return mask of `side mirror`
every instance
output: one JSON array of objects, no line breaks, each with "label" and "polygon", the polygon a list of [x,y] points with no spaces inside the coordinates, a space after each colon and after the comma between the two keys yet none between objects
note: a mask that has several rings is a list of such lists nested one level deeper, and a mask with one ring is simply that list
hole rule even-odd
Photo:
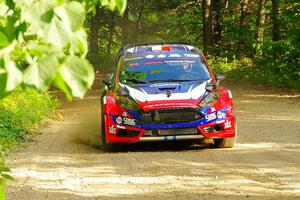
[{"label": "side mirror", "polygon": [[211,83],[207,83],[205,87],[205,88],[207,92],[211,92],[215,90],[217,89],[215,88],[217,88],[215,84]]},{"label": "side mirror", "polygon": [[129,96],[129,90],[128,89],[124,87],[119,87],[121,88],[118,88],[116,92],[118,96]]},{"label": "side mirror", "polygon": [[215,79],[216,77],[216,79],[218,86],[220,82],[225,79],[225,75],[221,74],[216,74]]},{"label": "side mirror", "polygon": [[112,79],[110,78],[105,78],[102,82],[109,87],[111,87],[112,83]]}]

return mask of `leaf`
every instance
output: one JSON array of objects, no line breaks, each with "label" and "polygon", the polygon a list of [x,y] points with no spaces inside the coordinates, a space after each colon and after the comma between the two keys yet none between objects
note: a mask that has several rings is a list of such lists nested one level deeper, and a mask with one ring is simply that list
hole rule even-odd
[{"label": "leaf", "polygon": [[10,172],[11,170],[7,167],[0,167],[0,173],[5,172]]},{"label": "leaf", "polygon": [[127,0],[115,0],[117,8],[121,15],[122,14],[125,12],[125,11],[127,3]]},{"label": "leaf", "polygon": [[39,35],[43,34],[44,30],[46,30],[49,25],[49,24],[54,16],[53,14],[53,10],[55,6],[55,2],[42,0],[43,1],[36,1],[32,2],[25,0],[16,0],[16,4],[21,8],[21,18],[26,21],[30,24],[30,30],[35,33]]},{"label": "leaf", "polygon": [[27,46],[28,49],[30,54],[35,57],[41,57],[45,55],[46,54],[55,54],[57,58],[58,57],[63,57],[64,55],[62,51],[58,48],[55,48],[53,45],[49,44],[40,43],[35,41],[32,41],[28,43]]},{"label": "leaf", "polygon": [[65,27],[69,27],[73,32],[75,32],[81,28],[85,20],[85,12],[84,8],[79,2],[73,1],[69,3],[66,3],[62,6],[57,7],[54,9],[57,16],[59,16],[63,23]]},{"label": "leaf", "polygon": [[94,78],[94,71],[92,65],[85,59],[80,58],[75,56],[68,56],[65,61],[62,65],[58,74],[55,80],[55,83],[57,87],[64,91],[69,99],[73,97],[77,97],[82,98],[86,92],[92,85]]},{"label": "leaf", "polygon": [[72,40],[73,34],[80,29],[83,25],[85,18],[85,10],[83,6],[78,2],[74,1],[68,2],[61,4],[61,2],[56,2],[60,5],[56,5],[55,1],[47,1],[37,1],[31,4],[27,4],[22,1],[23,5],[21,11],[22,18],[30,24],[29,31],[36,34],[40,37],[45,39],[58,47],[62,48]]},{"label": "leaf", "polygon": [[65,82],[61,74],[59,73],[58,73],[55,78],[54,81],[55,86],[65,93],[68,100],[72,100],[73,98],[72,90]]},{"label": "leaf", "polygon": [[22,81],[22,74],[20,70],[16,67],[15,63],[8,58],[8,56],[6,56],[1,59],[0,57],[0,98],[1,98],[5,97],[8,93],[15,89]]},{"label": "leaf", "polygon": [[44,91],[48,90],[55,75],[57,71],[59,64],[57,58],[53,55],[44,55],[42,58],[38,59],[38,61],[31,63],[29,67],[24,71],[23,82],[28,85],[36,87],[39,91]]},{"label": "leaf", "polygon": [[2,177],[6,179],[7,180],[13,180],[15,179],[11,176],[7,174],[2,174]]},{"label": "leaf", "polygon": [[114,10],[117,6],[117,8],[121,15],[122,14],[123,14],[126,8],[127,2],[127,0],[100,0],[102,6],[106,6],[109,7],[110,10]]},{"label": "leaf", "polygon": [[88,51],[87,37],[86,33],[83,28],[82,28],[73,35],[73,37],[71,41],[71,51],[75,54],[79,54],[80,56],[85,57]]},{"label": "leaf", "polygon": [[2,48],[8,46],[10,43],[7,38],[5,34],[2,32],[0,32],[0,48]]},{"label": "leaf", "polygon": [[49,26],[47,30],[44,30],[44,35],[43,37],[49,42],[57,46],[58,47],[62,48],[67,44],[70,39],[71,35],[71,33],[72,32],[68,31],[68,27],[64,27],[61,21],[56,17],[55,16],[49,25]]},{"label": "leaf", "polygon": [[0,200],[5,200],[5,194],[3,188],[3,184],[4,183],[0,184]]}]

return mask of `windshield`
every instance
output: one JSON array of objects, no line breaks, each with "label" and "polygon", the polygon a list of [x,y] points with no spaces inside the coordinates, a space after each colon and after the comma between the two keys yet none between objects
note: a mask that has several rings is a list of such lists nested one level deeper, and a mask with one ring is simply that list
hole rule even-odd
[{"label": "windshield", "polygon": [[121,67],[119,77],[120,83],[133,84],[141,84],[154,82],[191,81],[205,81],[210,79],[210,74],[205,63],[202,59],[200,55],[193,53],[178,53],[174,54],[170,53],[163,53],[165,54],[139,55],[128,57],[123,58],[121,62]]}]

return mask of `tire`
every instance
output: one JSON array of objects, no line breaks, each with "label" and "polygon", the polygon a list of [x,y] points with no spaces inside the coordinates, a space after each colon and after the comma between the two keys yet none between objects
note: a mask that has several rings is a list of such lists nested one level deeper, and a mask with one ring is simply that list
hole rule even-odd
[{"label": "tire", "polygon": [[214,146],[218,148],[231,148],[235,145],[237,137],[237,124],[235,120],[235,136],[233,137],[224,138],[220,139],[214,139]]},{"label": "tire", "polygon": [[101,128],[100,130],[101,146],[103,150],[108,152],[112,150],[112,145],[108,144],[107,144],[105,132],[105,120],[103,112],[103,108],[101,108]]}]

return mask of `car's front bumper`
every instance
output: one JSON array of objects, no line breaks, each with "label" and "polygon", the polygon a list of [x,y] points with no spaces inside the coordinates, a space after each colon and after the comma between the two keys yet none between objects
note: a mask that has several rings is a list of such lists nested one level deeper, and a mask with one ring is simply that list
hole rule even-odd
[{"label": "car's front bumper", "polygon": [[[190,140],[199,140],[203,138],[218,138],[235,137],[235,123],[233,113],[233,108],[226,108],[221,110],[220,110],[207,114],[202,118],[198,120],[191,122],[182,123],[164,124],[153,124],[147,125],[141,124],[137,122],[133,119],[127,120],[129,118],[111,114],[105,114],[105,125],[106,139],[107,143],[133,143],[140,142],[163,141]],[[187,128],[195,128],[195,133],[190,134],[183,131]],[[159,130],[170,130],[170,134],[166,135],[161,135]],[[174,134],[172,134],[172,130],[176,130]],[[149,134],[152,130],[154,134]],[[182,130],[183,132],[177,131]]]}]

